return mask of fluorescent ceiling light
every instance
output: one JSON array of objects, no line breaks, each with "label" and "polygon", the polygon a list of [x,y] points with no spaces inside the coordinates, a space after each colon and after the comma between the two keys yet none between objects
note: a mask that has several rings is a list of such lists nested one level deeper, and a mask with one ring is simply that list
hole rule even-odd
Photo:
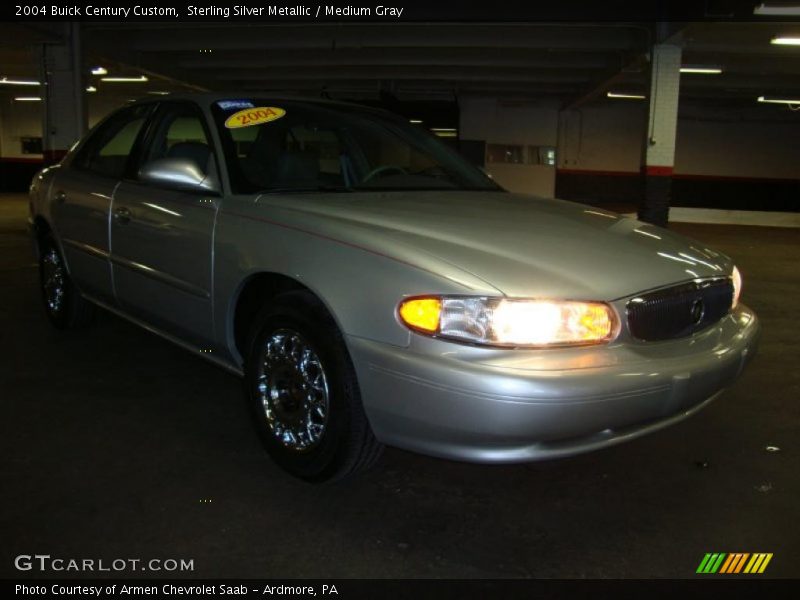
[{"label": "fluorescent ceiling light", "polygon": [[759,96],[757,100],[758,102],[765,103],[783,104],[792,105],[800,105],[800,99],[791,99],[771,98],[763,96]]},{"label": "fluorescent ceiling light", "polygon": [[139,77],[102,77],[101,81],[105,82],[120,83],[143,83],[148,81],[148,78],[143,75]]},{"label": "fluorescent ceiling light", "polygon": [[100,76],[107,75],[108,71],[103,67],[102,66],[98,66],[91,69],[91,74],[96,76]]},{"label": "fluorescent ceiling light", "polygon": [[85,91],[91,93],[97,92],[97,88],[93,86],[88,86]]},{"label": "fluorescent ceiling light", "polygon": [[800,6],[776,5],[767,5],[762,3],[754,8],[753,13],[757,15],[774,16],[800,16]]},{"label": "fluorescent ceiling light", "polygon": [[800,37],[784,36],[778,36],[771,39],[771,44],[776,45],[783,45],[800,46]]},{"label": "fluorescent ceiling light", "polygon": [[148,91],[147,93],[151,95],[159,95],[161,96],[168,95],[171,93],[167,91]]},{"label": "fluorescent ceiling light", "polygon": [[413,124],[420,124],[424,121],[417,119],[410,119],[409,122]]},{"label": "fluorescent ceiling light", "polygon": [[434,134],[439,137],[446,138],[453,138],[457,137],[457,135],[456,131],[434,131]]},{"label": "fluorescent ceiling light", "polygon": [[628,94],[611,92],[607,92],[607,97],[609,98],[630,99],[644,100],[647,97],[643,95],[633,94]]},{"label": "fluorescent ceiling light", "polygon": [[453,128],[431,128],[431,131],[438,132],[457,132],[457,129]]},{"label": "fluorescent ceiling light", "polygon": [[716,67],[681,67],[680,70],[681,73],[700,74],[721,74],[723,69]]},{"label": "fluorescent ceiling light", "polygon": [[43,99],[40,97],[15,97],[14,100],[18,102],[39,102]]},{"label": "fluorescent ceiling light", "polygon": [[39,81],[27,80],[14,80],[4,77],[0,80],[0,84],[8,85],[31,86],[37,86],[41,85]]}]

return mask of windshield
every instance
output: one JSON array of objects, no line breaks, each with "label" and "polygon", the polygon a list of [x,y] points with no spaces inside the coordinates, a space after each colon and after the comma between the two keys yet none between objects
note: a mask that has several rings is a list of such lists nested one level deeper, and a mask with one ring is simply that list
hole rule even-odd
[{"label": "windshield", "polygon": [[343,105],[257,99],[217,101],[211,107],[220,134],[234,193],[325,191],[432,190],[500,190],[498,186],[486,175],[421,127],[387,113]]}]

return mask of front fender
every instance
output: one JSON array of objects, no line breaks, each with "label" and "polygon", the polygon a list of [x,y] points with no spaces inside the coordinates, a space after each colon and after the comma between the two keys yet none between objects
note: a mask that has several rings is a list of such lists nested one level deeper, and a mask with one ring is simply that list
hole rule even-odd
[{"label": "front fender", "polygon": [[343,334],[399,346],[408,346],[410,332],[396,320],[395,310],[399,301],[406,296],[434,293],[450,294],[465,293],[497,295],[499,291],[482,280],[426,254],[416,258],[400,242],[378,239],[375,232],[327,228],[324,223],[303,223],[289,213],[261,208],[246,202],[226,201],[226,209],[220,212],[216,227],[214,250],[214,311],[218,340],[232,361],[241,366],[241,358],[236,348],[233,324],[237,294],[246,280],[259,272],[275,273],[293,279],[313,292],[329,310]]}]

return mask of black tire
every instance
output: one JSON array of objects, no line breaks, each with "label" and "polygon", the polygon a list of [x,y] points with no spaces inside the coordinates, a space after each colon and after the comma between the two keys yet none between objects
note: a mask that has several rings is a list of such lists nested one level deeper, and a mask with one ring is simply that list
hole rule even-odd
[{"label": "black tire", "polygon": [[84,299],[69,276],[63,257],[56,243],[50,234],[44,234],[39,242],[39,270],[40,290],[46,314],[54,327],[61,329],[81,328],[89,325],[93,320],[95,313],[95,306]]},{"label": "black tire", "polygon": [[[356,376],[347,348],[337,326],[325,309],[311,294],[303,292],[287,292],[276,297],[255,319],[248,338],[244,381],[246,398],[259,436],[267,452],[278,465],[294,476],[310,482],[329,482],[339,480],[367,469],[379,459],[383,447],[374,436],[363,408]],[[310,351],[303,356],[314,358],[307,362],[317,374],[315,382],[323,381],[326,385],[317,385],[317,392],[308,392],[309,384],[302,391],[298,387],[309,380],[298,376],[291,379],[297,372],[290,367],[281,370],[291,353],[283,349],[288,344],[293,349],[301,348]],[[314,442],[308,440],[313,436],[301,424],[320,417],[317,413],[303,421],[303,406],[308,407],[317,402],[322,405],[321,397],[327,397],[325,422]],[[299,414],[298,437],[289,441],[280,439],[280,428],[291,419],[292,414]],[[265,354],[268,341],[282,348],[278,353],[283,363],[266,366]],[[288,409],[290,416],[283,420],[277,416],[271,425],[266,405],[274,415],[280,414],[281,402],[295,407],[295,413]],[[265,393],[266,389],[286,392],[282,399],[274,400],[274,393]],[[307,447],[299,448],[301,436],[306,436]],[[279,379],[295,383],[278,384]],[[317,394],[309,401],[309,393]],[[319,392],[323,387],[327,393]]]}]

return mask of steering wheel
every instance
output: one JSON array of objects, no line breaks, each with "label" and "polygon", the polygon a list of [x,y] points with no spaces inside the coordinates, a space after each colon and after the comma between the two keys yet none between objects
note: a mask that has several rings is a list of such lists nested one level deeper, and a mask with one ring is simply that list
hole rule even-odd
[{"label": "steering wheel", "polygon": [[408,171],[404,168],[398,165],[383,165],[375,168],[366,174],[360,183],[365,183],[384,173],[391,172],[397,172],[404,175],[408,174]]}]

